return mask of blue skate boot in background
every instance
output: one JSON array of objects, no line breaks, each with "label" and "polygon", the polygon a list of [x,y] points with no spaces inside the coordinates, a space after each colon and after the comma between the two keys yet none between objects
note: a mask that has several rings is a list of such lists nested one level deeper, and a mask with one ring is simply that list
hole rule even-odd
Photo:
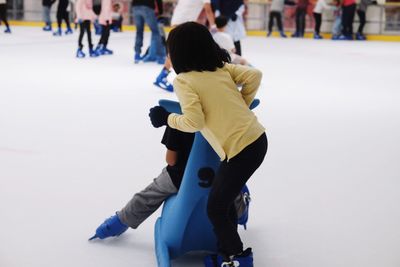
[{"label": "blue skate boot in background", "polygon": [[221,254],[215,255],[217,254],[207,256],[204,260],[205,267],[253,267],[253,256],[252,249],[250,248],[245,249],[241,254],[228,257],[220,255]]},{"label": "blue skate boot in background", "polygon": [[67,28],[66,32],[65,30],[65,35],[72,34],[73,32],[71,28]]},{"label": "blue skate boot in background", "polygon": [[317,33],[314,33],[313,39],[314,38],[316,40],[323,39],[323,37]]},{"label": "blue skate boot in background", "polygon": [[280,36],[283,38],[287,38],[286,33],[285,35],[284,31],[280,31]]},{"label": "blue skate boot in background", "polygon": [[90,48],[89,51],[89,56],[92,57],[98,57],[100,55],[98,51],[97,51],[92,48]]},{"label": "blue skate boot in background", "polygon": [[76,53],[76,57],[79,58],[84,58],[86,56],[84,52],[83,52],[81,48],[78,48],[77,52]]},{"label": "blue skate boot in background", "polygon": [[167,79],[168,73],[169,75],[169,70],[168,70],[164,67],[161,72],[156,79],[156,80],[154,83],[154,84],[162,89],[167,90],[165,91],[173,92],[173,88],[172,84],[169,83]]},{"label": "blue skate boot in background", "polygon": [[241,193],[243,197],[243,200],[245,204],[245,209],[243,213],[238,219],[238,224],[243,225],[243,226],[246,231],[247,227],[247,224],[249,212],[249,207],[251,199],[250,197],[250,193],[248,188],[246,185],[242,188]]},{"label": "blue skate boot in background", "polygon": [[51,24],[47,23],[46,22],[46,26],[42,28],[44,32],[45,31],[52,31],[52,27]]},{"label": "blue skate boot in background", "polygon": [[58,28],[58,30],[54,32],[53,31],[53,36],[62,36],[62,32],[61,28]]},{"label": "blue skate boot in background", "polygon": [[113,53],[114,52],[103,45],[100,51],[100,54],[103,55],[112,55]]},{"label": "blue skate boot in background", "polygon": [[366,40],[366,37],[362,34],[358,32],[356,34],[356,40],[358,40],[362,41]]},{"label": "blue skate boot in background", "polygon": [[96,238],[104,239],[110,237],[118,236],[125,232],[128,228],[128,226],[122,223],[119,218],[117,214],[109,218],[104,221],[96,230],[96,234],[92,237],[88,241],[95,239]]},{"label": "blue skate boot in background", "polygon": [[134,63],[137,64],[142,60],[142,58],[140,54],[139,53],[135,53],[134,59]]},{"label": "blue skate boot in background", "polygon": [[11,33],[11,31],[10,27],[6,27],[5,31],[3,32],[6,33]]}]

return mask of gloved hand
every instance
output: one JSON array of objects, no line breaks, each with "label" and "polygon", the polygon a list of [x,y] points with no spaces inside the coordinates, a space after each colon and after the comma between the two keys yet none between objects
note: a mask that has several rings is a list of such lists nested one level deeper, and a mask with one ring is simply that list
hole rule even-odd
[{"label": "gloved hand", "polygon": [[167,125],[168,117],[170,113],[171,112],[166,111],[163,107],[159,106],[156,106],[152,108],[151,107],[149,115],[152,125],[156,128],[158,128],[162,126]]},{"label": "gloved hand", "polygon": [[231,17],[232,22],[233,21],[236,21],[237,17],[237,15],[235,12]]}]

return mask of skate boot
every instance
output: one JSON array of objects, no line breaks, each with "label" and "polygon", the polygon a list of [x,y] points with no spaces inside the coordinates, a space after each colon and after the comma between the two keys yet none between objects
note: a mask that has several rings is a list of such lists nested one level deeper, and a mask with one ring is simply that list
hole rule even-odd
[{"label": "skate boot", "polygon": [[242,188],[241,192],[245,206],[245,209],[243,213],[238,219],[238,224],[243,225],[243,226],[245,230],[247,229],[247,225],[249,212],[249,206],[251,201],[250,194],[248,187],[246,185]]},{"label": "skate boot", "polygon": [[84,58],[86,56],[84,52],[83,53],[82,48],[78,48],[77,52],[76,53],[76,57],[79,58]]},{"label": "skate boot", "polygon": [[323,39],[323,37],[317,33],[314,33],[313,39],[314,38],[316,40]]},{"label": "skate boot", "polygon": [[286,33],[285,35],[284,31],[280,31],[280,36],[283,38],[287,38]]},{"label": "skate boot", "polygon": [[96,238],[104,239],[113,236],[118,236],[125,232],[128,228],[128,226],[122,223],[119,218],[117,214],[109,218],[104,221],[96,230],[96,234],[88,240],[92,240]]},{"label": "skate boot", "polygon": [[134,63],[137,64],[142,60],[142,58],[140,54],[139,53],[135,53],[134,59]]},{"label": "skate boot", "polygon": [[62,36],[62,32],[61,28],[58,28],[58,30],[54,32],[53,31],[53,36]]},{"label": "skate boot", "polygon": [[98,57],[100,55],[97,51],[92,48],[90,48],[89,51],[89,56],[92,57]]},{"label": "skate boot", "polygon": [[173,88],[172,84],[169,83],[167,79],[169,72],[166,68],[163,68],[163,69],[156,79],[156,80],[154,83],[154,84],[162,89],[167,90],[165,91],[173,92]]},{"label": "skate boot", "polygon": [[51,24],[49,24],[47,23],[45,27],[42,28],[44,32],[45,31],[52,31],[52,29]]},{"label": "skate boot", "polygon": [[291,37],[292,38],[296,38],[300,37],[299,33],[297,32],[296,32],[292,34]]},{"label": "skate boot", "polygon": [[143,60],[142,58],[143,62],[147,63],[150,62],[156,62],[157,60],[158,59],[154,56],[149,54],[147,55],[144,57],[143,56]]},{"label": "skate boot", "polygon": [[158,63],[156,64],[164,65],[165,61],[165,57],[157,57],[156,61]]},{"label": "skate boot", "polygon": [[10,27],[6,27],[5,31],[3,32],[6,33],[11,33],[11,31]]},{"label": "skate boot", "polygon": [[73,32],[71,28],[67,28],[66,32],[65,30],[65,35],[72,34]]},{"label": "skate boot", "polygon": [[228,257],[220,255],[221,254],[215,255],[217,254],[207,256],[204,260],[205,267],[253,267],[253,256],[252,249],[248,248],[238,255],[230,256]]},{"label": "skate boot", "polygon": [[362,41],[366,40],[366,37],[362,34],[358,32],[356,34],[356,40],[358,40]]},{"label": "skate boot", "polygon": [[270,30],[267,34],[267,37],[269,37],[273,34],[272,33]]},{"label": "skate boot", "polygon": [[109,49],[106,48],[108,47],[102,46],[101,51],[100,49],[100,54],[103,55],[112,55],[113,53],[113,51]]}]

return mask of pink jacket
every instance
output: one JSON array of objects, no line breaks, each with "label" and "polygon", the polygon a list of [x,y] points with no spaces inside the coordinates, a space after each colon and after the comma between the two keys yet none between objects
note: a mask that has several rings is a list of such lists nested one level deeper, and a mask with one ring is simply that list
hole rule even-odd
[{"label": "pink jacket", "polygon": [[107,25],[107,21],[108,21],[110,25],[112,22],[112,12],[113,14],[112,5],[112,0],[102,0],[101,5],[101,12],[99,16],[99,23],[102,25]]},{"label": "pink jacket", "polygon": [[96,18],[97,17],[93,10],[93,4],[92,0],[77,0],[76,5],[76,10],[77,20],[87,20],[94,21]]}]

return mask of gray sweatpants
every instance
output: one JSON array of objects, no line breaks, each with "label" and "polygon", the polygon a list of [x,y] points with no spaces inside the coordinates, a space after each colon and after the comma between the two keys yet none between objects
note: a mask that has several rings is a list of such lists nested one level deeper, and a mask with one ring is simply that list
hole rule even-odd
[{"label": "gray sweatpants", "polygon": [[[177,193],[178,191],[174,185],[165,167],[159,176],[153,180],[153,182],[140,192],[135,194],[132,198],[121,211],[117,212],[117,214],[122,223],[123,223],[134,229],[135,229],[153,213],[157,210],[166,199],[172,195]],[[239,219],[245,210],[245,202],[241,193],[235,200],[235,205]]]}]

